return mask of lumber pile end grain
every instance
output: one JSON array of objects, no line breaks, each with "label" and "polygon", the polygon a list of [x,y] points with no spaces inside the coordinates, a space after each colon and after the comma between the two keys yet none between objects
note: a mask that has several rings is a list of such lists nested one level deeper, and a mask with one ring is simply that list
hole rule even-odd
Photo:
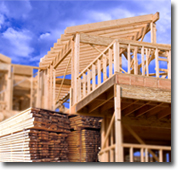
[{"label": "lumber pile end grain", "polygon": [[52,111],[36,108],[29,108],[29,109],[14,116],[0,123],[0,161],[5,162],[11,161],[14,162],[24,162],[22,161],[29,162],[68,162],[68,148],[67,137],[70,132],[70,128],[68,116],[67,114]]},{"label": "lumber pile end grain", "polygon": [[84,116],[76,115],[78,116],[74,115],[69,117],[70,122],[71,134],[70,132],[67,139],[68,143],[68,147],[69,151],[68,156],[70,162],[98,162],[98,158],[97,155],[99,151],[100,143],[100,127],[101,125],[100,120],[103,118],[95,117]]}]

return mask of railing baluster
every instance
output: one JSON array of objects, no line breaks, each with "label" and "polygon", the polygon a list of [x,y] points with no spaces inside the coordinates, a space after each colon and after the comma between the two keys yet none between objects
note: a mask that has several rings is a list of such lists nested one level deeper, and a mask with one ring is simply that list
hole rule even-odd
[{"label": "railing baluster", "polygon": [[98,87],[101,83],[101,61],[102,60],[98,59],[97,63],[98,77]]},{"label": "railing baluster", "polygon": [[83,97],[87,96],[86,95],[86,74],[84,72],[83,77]]},{"label": "railing baluster", "polygon": [[93,91],[96,87],[96,68],[94,63],[92,66],[92,89]]},{"label": "railing baluster", "polygon": [[106,72],[107,68],[107,60],[105,56],[103,54],[103,83],[107,78],[107,70]]},{"label": "railing baluster", "polygon": [[169,50],[168,57],[168,79],[171,79],[171,50]]},{"label": "railing baluster", "polygon": [[130,44],[128,44],[127,54],[128,56],[128,72],[130,75],[130,70],[131,66],[130,68],[131,62],[130,49]]},{"label": "railing baluster", "polygon": [[114,55],[114,73],[119,73],[120,68],[119,67],[119,44],[118,40],[116,40],[113,45]]},{"label": "railing baluster", "polygon": [[87,91],[89,95],[90,91],[90,85],[91,87],[90,83],[90,79],[91,77],[90,76],[91,72],[90,74],[90,69],[88,69],[87,72],[87,90],[89,91]]},{"label": "railing baluster", "polygon": [[130,157],[130,162],[133,162],[133,147],[130,147],[129,151]]},{"label": "railing baluster", "polygon": [[146,76],[149,76],[149,66],[148,62],[149,58],[149,51],[146,47]]},{"label": "railing baluster", "polygon": [[159,162],[163,162],[163,152],[161,148],[159,151]]},{"label": "railing baluster", "polygon": [[158,48],[156,48],[155,53],[155,58],[156,72],[156,77],[159,78],[159,66],[158,53]]},{"label": "railing baluster", "polygon": [[109,48],[109,77],[113,76],[112,75],[112,50],[113,49]]},{"label": "railing baluster", "polygon": [[142,46],[141,51],[141,58],[142,62],[141,60],[142,64],[142,75],[144,76],[145,75],[144,64],[144,46]]},{"label": "railing baluster", "polygon": [[134,55],[134,74],[137,75],[138,75],[138,65],[137,52],[138,48],[136,47],[135,46]]},{"label": "railing baluster", "polygon": [[148,162],[148,150],[149,149],[145,148],[145,162]]},{"label": "railing baluster", "polygon": [[141,162],[144,162],[144,149],[142,147],[140,153],[141,158]]}]

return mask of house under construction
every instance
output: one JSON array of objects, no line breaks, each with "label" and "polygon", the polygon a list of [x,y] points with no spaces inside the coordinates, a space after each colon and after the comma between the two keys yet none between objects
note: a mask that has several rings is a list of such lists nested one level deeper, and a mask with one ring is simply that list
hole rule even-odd
[{"label": "house under construction", "polygon": [[[160,162],[171,161],[171,44],[160,44],[156,43],[156,23],[159,19],[159,13],[146,15],[82,25],[67,27],[64,32],[54,45],[40,61],[39,67],[34,67],[13,65],[7,57],[0,55],[0,77],[1,81],[0,88],[0,109],[2,113],[6,111],[21,110],[30,106],[53,110],[63,110],[70,114],[102,117],[101,130],[101,149],[98,155],[100,162],[124,162],[128,160],[132,162],[138,159],[135,153],[139,153],[139,161],[144,162],[156,161]],[[150,42],[143,42],[146,33],[150,33]],[[39,69],[35,77],[32,69]],[[69,109],[65,109],[64,104],[69,102]],[[19,83],[20,79],[25,81],[17,86],[14,84]],[[72,79],[67,79],[67,74]]]}]

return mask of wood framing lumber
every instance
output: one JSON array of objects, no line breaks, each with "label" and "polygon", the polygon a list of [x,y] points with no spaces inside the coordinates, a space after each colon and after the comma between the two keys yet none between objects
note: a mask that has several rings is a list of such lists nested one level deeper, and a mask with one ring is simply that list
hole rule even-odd
[{"label": "wood framing lumber", "polygon": [[[138,142],[144,145],[146,145],[144,141],[128,126],[126,124],[125,127],[133,136],[134,137],[135,137]],[[148,149],[148,151],[156,160],[157,161],[159,162],[159,159],[158,158],[152,150]]]},{"label": "wood framing lumber", "polygon": [[66,34],[73,34],[77,32],[90,32],[95,31],[102,30],[110,28],[114,28],[119,27],[126,25],[135,25],[139,23],[148,22],[152,21],[155,22],[159,19],[159,14],[158,12],[153,15],[154,14],[145,15],[134,17],[127,18],[114,20],[106,21],[95,23],[83,25],[75,26],[71,27],[67,27],[65,31]]},{"label": "wood framing lumber", "polygon": [[[80,41],[81,43],[90,44],[105,46],[107,46],[116,39],[105,37],[95,35],[91,35],[83,33],[79,33],[80,35]],[[152,48],[154,49],[158,47],[158,49],[166,50],[170,50],[171,49],[171,45],[167,44],[160,44],[144,42],[135,41],[131,40],[123,39],[118,39],[119,43],[122,44],[126,44],[126,45],[130,44],[134,46],[143,46],[147,48]]]}]

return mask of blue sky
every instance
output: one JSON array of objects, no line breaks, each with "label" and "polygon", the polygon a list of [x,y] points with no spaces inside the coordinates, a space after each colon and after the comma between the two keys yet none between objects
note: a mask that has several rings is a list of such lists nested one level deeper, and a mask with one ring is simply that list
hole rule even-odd
[{"label": "blue sky", "polygon": [[[46,54],[64,31],[66,27],[71,26],[114,19],[124,18],[153,13],[160,12],[160,19],[157,23],[157,42],[160,43],[171,44],[171,0],[135,0],[103,1],[32,1],[25,0],[23,1],[10,1],[8,0],[4,1],[0,0],[0,53],[4,54],[12,58],[12,62],[18,64],[22,64],[38,66],[40,58]],[[149,35],[147,35],[144,41],[149,41]]]}]

